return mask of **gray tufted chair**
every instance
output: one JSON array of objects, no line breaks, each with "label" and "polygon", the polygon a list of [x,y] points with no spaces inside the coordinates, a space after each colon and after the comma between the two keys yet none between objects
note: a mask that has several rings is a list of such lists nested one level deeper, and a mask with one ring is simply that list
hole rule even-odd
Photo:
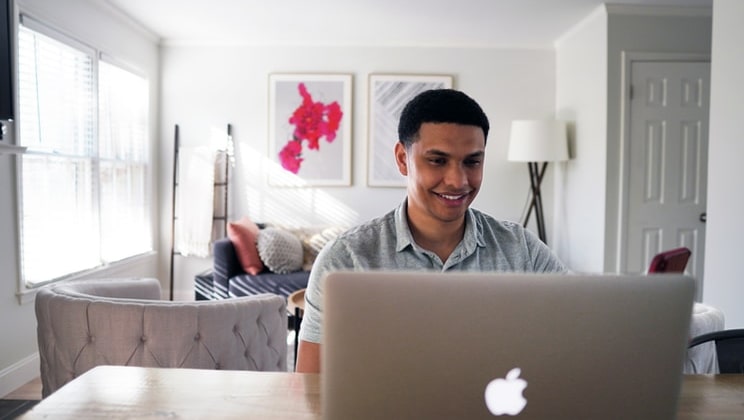
[{"label": "gray tufted chair", "polygon": [[167,367],[211,369],[273,371],[287,371],[287,316],[285,299],[276,295],[266,294],[215,301],[181,302],[159,300],[161,295],[160,284],[156,279],[102,279],[68,282],[44,287],[38,291],[35,304],[43,397],[47,396],[69,381],[97,365],[123,365],[147,367]]}]

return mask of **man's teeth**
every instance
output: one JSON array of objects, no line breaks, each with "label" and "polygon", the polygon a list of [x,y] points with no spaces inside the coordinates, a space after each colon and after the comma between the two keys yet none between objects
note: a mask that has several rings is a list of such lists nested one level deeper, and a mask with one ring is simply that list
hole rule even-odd
[{"label": "man's teeth", "polygon": [[450,200],[457,200],[463,197],[466,194],[459,195],[455,195],[439,194],[444,198]]}]

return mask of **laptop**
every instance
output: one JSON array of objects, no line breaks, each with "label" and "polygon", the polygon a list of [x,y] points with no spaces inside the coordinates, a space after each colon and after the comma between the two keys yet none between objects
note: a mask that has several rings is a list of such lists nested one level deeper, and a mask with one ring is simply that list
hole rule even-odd
[{"label": "laptop", "polygon": [[324,339],[321,349],[321,410],[325,419],[424,419],[565,418],[675,418],[685,356],[694,291],[694,279],[680,274],[662,274],[653,276],[395,272],[333,272],[324,278]]}]

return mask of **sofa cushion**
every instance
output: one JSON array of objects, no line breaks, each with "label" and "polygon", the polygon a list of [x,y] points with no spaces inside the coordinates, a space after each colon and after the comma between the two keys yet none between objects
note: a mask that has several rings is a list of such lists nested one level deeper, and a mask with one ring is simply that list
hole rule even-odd
[{"label": "sofa cushion", "polygon": [[334,239],[339,235],[345,231],[345,228],[339,226],[335,226],[326,228],[307,239],[307,246],[314,251],[315,257],[319,253],[322,248],[326,245],[326,243]]},{"label": "sofa cushion", "polygon": [[232,222],[228,223],[227,230],[228,236],[234,246],[239,261],[245,272],[254,275],[258,274],[264,269],[264,265],[259,255],[257,248],[257,238],[259,231],[258,226],[247,217],[244,217],[236,222]]},{"label": "sofa cushion", "polygon": [[264,265],[269,268],[272,272],[281,274],[288,273],[300,270],[303,264],[303,249],[301,241],[293,234],[282,229],[271,227],[267,227],[258,233],[257,243],[258,253]]},{"label": "sofa cushion", "polygon": [[306,271],[310,271],[315,260],[320,250],[324,247],[326,243],[334,238],[347,229],[340,226],[310,226],[312,227],[292,228],[284,228],[299,238],[303,247],[303,265],[302,269]]},{"label": "sofa cushion", "polygon": [[296,271],[291,273],[281,274],[266,271],[258,275],[241,274],[235,276],[230,279],[229,290],[229,297],[235,297],[246,296],[264,293],[273,293],[287,298],[291,294],[296,291],[307,287],[309,276],[309,271]]}]

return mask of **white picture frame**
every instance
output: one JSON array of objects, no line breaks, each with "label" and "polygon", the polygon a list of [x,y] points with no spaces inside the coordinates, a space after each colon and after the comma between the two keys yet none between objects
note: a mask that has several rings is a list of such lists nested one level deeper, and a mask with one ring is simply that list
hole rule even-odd
[{"label": "white picture frame", "polygon": [[404,106],[417,94],[426,90],[441,88],[453,88],[453,75],[385,74],[370,74],[368,82],[369,117],[368,124],[367,185],[371,187],[406,187],[406,179],[398,170],[394,156],[394,148],[398,140],[397,131],[398,121]]},{"label": "white picture frame", "polygon": [[[268,184],[274,186],[351,186],[352,116],[352,74],[293,74],[271,73],[269,77],[269,156],[273,164],[268,173]],[[302,118],[292,118],[301,113],[305,113]]]}]

